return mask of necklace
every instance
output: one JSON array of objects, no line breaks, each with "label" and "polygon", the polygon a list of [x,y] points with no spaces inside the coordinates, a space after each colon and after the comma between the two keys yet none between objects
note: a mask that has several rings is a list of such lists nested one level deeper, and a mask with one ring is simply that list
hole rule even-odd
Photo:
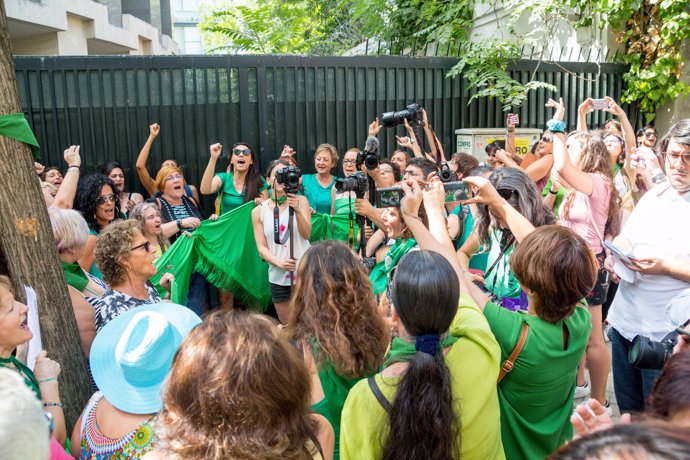
[{"label": "necklace", "polygon": [[278,205],[280,205],[284,203],[287,199],[287,196],[284,196],[279,198],[272,197],[273,201],[277,202]]}]

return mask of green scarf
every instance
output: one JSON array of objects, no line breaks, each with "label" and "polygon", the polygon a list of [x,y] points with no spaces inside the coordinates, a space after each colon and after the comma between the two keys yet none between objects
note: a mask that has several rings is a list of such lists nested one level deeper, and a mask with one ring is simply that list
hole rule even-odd
[{"label": "green scarf", "polygon": [[[414,355],[419,352],[415,349],[415,344],[403,340],[397,337],[394,337],[386,360],[383,365],[383,368],[387,367],[392,364],[398,362],[407,362],[411,360]],[[451,335],[448,335],[439,341],[439,349],[443,349],[454,344],[459,339]]]},{"label": "green scarf", "polygon": [[40,153],[39,145],[23,113],[14,113],[0,116],[0,135],[14,139],[29,145],[32,149],[33,155],[35,160],[39,159]]},{"label": "green scarf", "polygon": [[85,289],[89,282],[89,280],[83,269],[81,267],[77,262],[71,263],[66,262],[62,262],[63,271],[65,275],[68,284],[76,289],[81,292]]},{"label": "green scarf", "polygon": [[379,262],[373,269],[370,275],[370,279],[373,288],[374,294],[380,294],[384,292],[388,281],[388,275],[392,269],[396,266],[400,259],[417,245],[415,238],[410,238],[406,240],[399,239],[395,242],[385,257],[383,261]]},{"label": "green scarf", "polygon": [[10,358],[0,358],[0,366],[7,368],[11,370],[16,370],[24,380],[25,384],[33,391],[39,401],[41,401],[41,394],[38,382],[32,371],[26,366],[18,360],[15,356],[11,355]]},{"label": "green scarf", "polygon": [[270,289],[268,281],[268,265],[260,258],[254,237],[251,215],[254,205],[252,201],[221,215],[217,221],[206,220],[194,232],[191,237],[180,237],[155,263],[159,273],[151,279],[161,296],[165,296],[168,292],[160,286],[160,278],[165,273],[172,273],[176,278],[171,294],[171,301],[185,305],[187,300],[189,280],[192,273],[200,273],[215,287],[230,291],[242,302],[257,306],[262,309],[266,307],[270,301]]}]

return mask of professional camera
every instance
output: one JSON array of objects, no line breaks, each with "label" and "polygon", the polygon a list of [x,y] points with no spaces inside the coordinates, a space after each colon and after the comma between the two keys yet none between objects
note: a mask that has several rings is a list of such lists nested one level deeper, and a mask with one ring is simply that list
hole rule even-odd
[{"label": "professional camera", "polygon": [[380,160],[379,156],[376,152],[372,152],[365,150],[359,152],[357,158],[357,166],[358,168],[362,166],[362,163],[370,172],[378,167]]},{"label": "professional camera", "polygon": [[339,193],[351,191],[355,193],[357,198],[363,198],[368,190],[368,180],[365,174],[358,170],[357,172],[345,178],[340,179],[336,179],[335,186],[337,192]]},{"label": "professional camera", "polygon": [[455,182],[458,181],[458,177],[455,171],[451,170],[447,164],[442,164],[439,173],[438,171],[438,176],[443,183]]},{"label": "professional camera", "polygon": [[288,194],[297,194],[299,187],[299,181],[301,176],[301,172],[298,167],[292,166],[287,166],[280,169],[276,172],[276,183],[284,185],[285,193]]},{"label": "professional camera", "polygon": [[641,369],[661,369],[668,358],[672,355],[674,347],[678,340],[678,329],[683,330],[681,327],[670,332],[660,341],[655,341],[645,336],[639,335],[634,337],[632,343],[628,356],[628,361],[631,366]]},{"label": "professional camera", "polygon": [[414,103],[409,105],[403,110],[395,112],[384,112],[381,118],[381,125],[385,128],[394,128],[403,123],[403,120],[407,120],[410,125],[416,125],[423,120],[422,119],[421,107],[418,104]]},{"label": "professional camera", "polygon": [[376,264],[376,258],[374,257],[362,257],[362,262],[365,268],[368,272],[372,271]]}]

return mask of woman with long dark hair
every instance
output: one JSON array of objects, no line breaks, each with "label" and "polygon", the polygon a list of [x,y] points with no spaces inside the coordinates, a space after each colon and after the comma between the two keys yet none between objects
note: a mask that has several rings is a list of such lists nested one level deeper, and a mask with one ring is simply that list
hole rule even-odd
[{"label": "woman with long dark hair", "polygon": [[96,239],[100,232],[114,220],[122,217],[118,205],[117,189],[113,182],[106,176],[102,174],[93,174],[83,178],[78,184],[74,204],[74,209],[80,212],[88,224],[89,230],[89,237],[84,248],[84,255],[78,260],[79,264],[84,270],[101,279],[102,274],[94,261],[94,250],[96,243]]},{"label": "woman with long dark hair", "polygon": [[325,241],[312,246],[305,254],[299,267],[294,295],[291,303],[288,333],[302,348],[306,363],[312,374],[312,402],[314,410],[328,418],[334,429],[336,438],[334,458],[339,458],[339,447],[340,417],[348,392],[356,382],[376,372],[383,361],[388,341],[388,333],[383,319],[378,311],[365,268],[353,252],[343,242]]},{"label": "woman with long dark hair", "polygon": [[[502,306],[514,310],[527,308],[527,298],[510,268],[510,258],[517,244],[517,240],[506,223],[487,205],[479,204],[473,232],[457,253],[467,268],[469,258],[480,252],[489,252],[487,264],[484,270],[484,284]],[[499,168],[490,175],[489,181],[499,194],[503,198],[535,227],[556,223],[553,213],[545,207],[533,180],[521,169],[513,168]]]},{"label": "woman with long dark hair", "polygon": [[[450,264],[443,256],[431,251],[413,251],[402,257],[396,268],[389,285],[392,321],[398,332],[382,372],[355,385],[349,394],[342,414],[340,444],[343,459],[384,459],[388,460],[437,459],[444,460],[464,458],[503,459],[496,380],[498,375],[500,350],[482,313],[475,307],[458,308],[460,293],[458,276]],[[417,220],[416,212],[401,211],[410,215],[409,219]]]},{"label": "woman with long dark hair", "polygon": [[126,217],[136,205],[144,202],[144,198],[140,193],[129,192],[125,191],[125,182],[124,171],[121,165],[115,161],[110,161],[101,169],[101,173],[109,177],[115,186],[119,199],[119,208],[122,214]]},{"label": "woman with long dark hair", "polygon": [[255,151],[245,142],[240,142],[233,145],[230,155],[229,170],[214,175],[216,163],[222,152],[222,145],[217,143],[210,146],[211,155],[200,185],[201,194],[208,195],[218,193],[218,208],[216,214],[221,215],[238,207],[245,203],[259,199],[262,201],[268,198],[268,185],[261,175]]}]

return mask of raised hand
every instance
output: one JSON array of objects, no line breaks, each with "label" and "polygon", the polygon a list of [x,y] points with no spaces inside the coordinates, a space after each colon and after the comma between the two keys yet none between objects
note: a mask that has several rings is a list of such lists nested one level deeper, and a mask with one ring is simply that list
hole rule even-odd
[{"label": "raised hand", "polygon": [[150,130],[150,136],[155,137],[153,138],[157,137],[160,131],[160,125],[157,123],[153,123],[155,124],[151,124],[149,128]]},{"label": "raised hand", "polygon": [[545,107],[550,107],[555,109],[554,113],[553,118],[557,120],[563,120],[565,115],[565,107],[564,102],[562,97],[558,99],[560,101],[556,101],[550,98],[548,102],[545,105]]},{"label": "raised hand", "polygon": [[80,150],[80,146],[76,145],[72,145],[64,151],[64,159],[68,166],[80,166],[81,164]]},{"label": "raised hand", "polygon": [[376,137],[382,128],[383,127],[379,124],[379,120],[377,116],[374,121],[369,125],[368,132],[368,136],[375,137]]},{"label": "raised hand", "polygon": [[222,145],[219,143],[215,143],[210,146],[210,151],[211,157],[215,160],[217,160],[220,156],[222,152]]}]

